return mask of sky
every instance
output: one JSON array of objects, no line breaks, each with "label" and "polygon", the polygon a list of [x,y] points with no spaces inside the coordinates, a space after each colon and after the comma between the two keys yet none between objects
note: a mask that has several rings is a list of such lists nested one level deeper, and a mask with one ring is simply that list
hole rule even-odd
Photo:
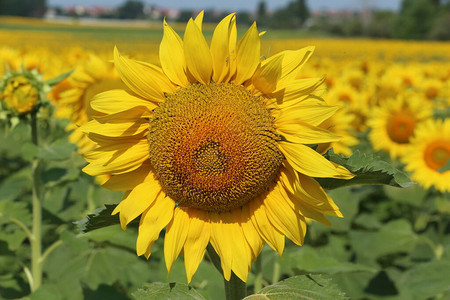
[{"label": "sky", "polygon": [[[225,1],[209,0],[166,0],[162,1],[148,0],[143,0],[147,4],[165,8],[208,9],[217,9],[231,11],[243,10],[252,11],[256,9],[257,5],[260,0],[229,0]],[[315,0],[307,0],[308,5],[311,10],[326,9],[344,9],[359,10],[365,7],[374,7],[382,9],[398,10],[401,0]],[[122,4],[126,0],[46,0],[49,5],[67,6],[78,5],[94,6],[96,5],[113,7]],[[292,0],[266,0],[267,7],[272,10],[284,6]]]}]

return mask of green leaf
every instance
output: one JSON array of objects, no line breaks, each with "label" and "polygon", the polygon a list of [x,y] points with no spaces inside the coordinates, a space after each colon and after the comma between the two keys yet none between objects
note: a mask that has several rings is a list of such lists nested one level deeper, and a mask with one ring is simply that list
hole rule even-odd
[{"label": "green leaf", "polygon": [[33,300],[58,300],[63,298],[63,297],[60,292],[58,286],[54,284],[44,284],[41,286],[34,292],[30,295],[30,299]]},{"label": "green leaf", "polygon": [[448,197],[443,196],[439,196],[434,198],[435,204],[436,207],[439,212],[446,214],[450,214],[450,202]]},{"label": "green leaf", "polygon": [[435,260],[427,263],[418,264],[401,275],[401,277],[396,281],[401,295],[406,299],[430,299],[435,297],[442,293],[450,291],[449,279],[450,277],[450,261]]},{"label": "green leaf", "polygon": [[60,183],[67,181],[71,181],[77,179],[79,175],[80,171],[78,168],[65,168],[55,167],[46,170],[41,174],[43,183],[50,187],[52,187],[57,184]]},{"label": "green leaf", "polygon": [[6,201],[13,200],[17,198],[24,193],[31,187],[30,172],[29,168],[26,167],[8,176],[0,185],[0,201]]},{"label": "green leaf", "polygon": [[350,241],[358,256],[358,260],[366,258],[372,261],[381,256],[401,252],[409,252],[413,250],[419,240],[418,236],[412,231],[411,224],[407,221],[403,219],[392,221],[383,226],[378,232],[358,231],[354,230],[349,232]]},{"label": "green leaf", "polygon": [[71,70],[71,71],[64,73],[46,81],[45,82],[46,85],[52,86],[57,84],[62,81],[68,77],[72,74],[74,70]]},{"label": "green leaf", "polygon": [[21,148],[22,157],[26,160],[28,161],[32,161],[35,157],[37,157],[39,152],[39,148],[35,145],[33,143],[27,142],[23,144]]},{"label": "green leaf", "polygon": [[96,210],[91,214],[87,215],[84,219],[74,222],[78,227],[81,232],[85,233],[96,229],[118,224],[120,223],[118,215],[111,215],[116,205],[105,205],[105,208],[100,208]]},{"label": "green leaf", "polygon": [[99,242],[104,242],[116,245],[125,247],[131,249],[134,253],[137,236],[134,232],[130,230],[126,231],[122,230],[119,224],[116,225],[100,228],[96,230],[90,231],[84,234],[83,237],[92,240]]},{"label": "green leaf", "polygon": [[205,298],[193,288],[185,284],[177,283],[152,283],[132,293],[132,298],[136,300],[146,300],[144,299],[159,300],[157,299],[164,300],[170,299],[177,300],[205,300]]},{"label": "green leaf", "polygon": [[12,218],[17,219],[27,224],[31,222],[32,217],[26,201],[21,202],[19,201],[5,201],[1,200],[0,203],[0,225],[5,224],[11,223],[10,219]]},{"label": "green leaf", "polygon": [[363,184],[369,185],[380,184],[389,185],[399,187],[407,187],[413,184],[407,175],[403,172],[397,169],[389,163],[378,158],[371,154],[367,154],[356,151],[351,157],[346,157],[334,153],[331,148],[324,156],[331,161],[343,166],[357,176],[349,180],[329,178],[316,178],[325,189],[332,189],[344,186]]},{"label": "green leaf", "polygon": [[321,273],[330,274],[346,272],[375,272],[378,270],[371,267],[348,262],[342,262],[330,256],[320,253],[317,248],[313,248],[305,244],[302,248],[291,248],[286,251],[280,259],[280,263],[283,269],[289,268],[294,271],[294,274],[300,275],[298,274]]},{"label": "green leaf", "polygon": [[399,188],[388,186],[383,187],[384,191],[389,198],[397,202],[404,203],[418,207],[421,207],[423,202],[427,196],[428,190],[418,185],[414,185],[406,188]]},{"label": "green leaf", "polygon": [[76,146],[63,139],[54,142],[50,145],[41,147],[39,153],[38,157],[44,160],[50,161],[54,161],[65,160],[71,158],[73,154],[76,149]]},{"label": "green leaf", "polygon": [[331,279],[322,275],[305,275],[303,276],[297,276],[289,278],[278,283],[264,288],[256,294],[248,296],[243,299],[250,300],[266,299],[275,300],[304,299],[329,300],[348,299],[340,289],[335,284],[331,283]]}]

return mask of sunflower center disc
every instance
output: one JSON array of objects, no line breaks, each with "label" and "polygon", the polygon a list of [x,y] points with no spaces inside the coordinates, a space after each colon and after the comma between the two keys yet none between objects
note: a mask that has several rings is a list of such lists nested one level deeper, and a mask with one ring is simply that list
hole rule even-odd
[{"label": "sunflower center disc", "polygon": [[450,144],[445,141],[436,141],[431,144],[426,148],[424,157],[426,163],[430,168],[434,170],[438,170],[446,165],[450,157]]},{"label": "sunflower center disc", "polygon": [[387,132],[389,136],[393,141],[397,143],[402,144],[408,143],[414,132],[416,124],[416,120],[414,116],[409,112],[405,112],[392,116],[388,122],[387,127]]},{"label": "sunflower center disc", "polygon": [[229,83],[212,83],[208,85],[192,84],[166,96],[166,101],[156,108],[150,121],[149,141],[150,161],[165,192],[180,205],[210,211],[223,212],[242,206],[266,190],[280,169],[283,158],[277,143],[279,137],[275,131],[272,117],[263,100],[254,96],[245,88]]}]

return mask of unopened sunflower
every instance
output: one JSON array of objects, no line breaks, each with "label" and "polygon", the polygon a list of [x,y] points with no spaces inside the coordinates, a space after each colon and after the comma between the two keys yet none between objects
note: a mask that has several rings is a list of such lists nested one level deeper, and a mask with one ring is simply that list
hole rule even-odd
[{"label": "unopened sunflower", "polygon": [[370,129],[369,138],[375,150],[383,150],[389,153],[392,159],[397,158],[402,156],[408,146],[416,128],[420,123],[430,118],[433,114],[433,108],[431,104],[421,96],[411,93],[406,93],[405,95],[401,95],[395,99],[385,100],[379,107],[375,107],[368,122]]},{"label": "unopened sunflower", "polygon": [[251,263],[256,259],[265,243],[280,253],[284,251],[285,235],[296,244],[303,244],[306,229],[305,216],[329,224],[324,215],[342,216],[338,208],[313,177],[353,178],[352,174],[346,169],[327,160],[314,150],[313,145],[339,140],[336,135],[317,126],[330,117],[339,108],[328,105],[321,99],[309,94],[323,83],[323,78],[299,79],[299,71],[313,53],[313,46],[294,51],[284,51],[261,62],[260,47],[260,35],[254,23],[237,44],[235,13],[225,17],[215,29],[210,46],[202,34],[202,13],[194,20],[188,21],[183,39],[164,21],[164,33],[159,52],[161,67],[129,59],[114,49],[114,63],[120,77],[133,93],[122,90],[107,91],[98,95],[91,102],[93,110],[99,113],[81,129],[97,144],[97,148],[84,154],[89,164],[83,170],[90,175],[112,174],[111,178],[103,185],[109,189],[128,191],[113,213],[119,213],[122,228],[140,215],[137,254],[148,258],[161,231],[165,228],[164,253],[168,271],[183,250],[187,278],[190,282],[203,257],[209,242],[220,257],[224,278],[229,281],[232,272],[246,282]]},{"label": "unopened sunflower", "polygon": [[443,120],[435,120],[431,119],[418,126],[414,137],[411,141],[411,146],[407,149],[409,150],[402,160],[406,163],[405,169],[412,173],[411,178],[426,188],[433,186],[442,192],[450,192],[450,171],[448,167],[450,160],[450,119]]}]

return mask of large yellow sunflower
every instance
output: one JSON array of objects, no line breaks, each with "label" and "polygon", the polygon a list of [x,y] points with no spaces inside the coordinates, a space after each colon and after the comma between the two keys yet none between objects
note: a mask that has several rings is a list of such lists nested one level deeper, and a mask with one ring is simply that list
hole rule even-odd
[{"label": "large yellow sunflower", "polygon": [[254,23],[237,44],[235,13],[225,17],[215,29],[209,46],[202,33],[202,13],[194,20],[188,20],[183,40],[164,20],[164,33],[159,52],[161,67],[129,59],[114,49],[114,63],[120,77],[135,95],[122,90],[114,90],[99,94],[91,101],[92,109],[100,113],[81,128],[98,146],[84,156],[89,163],[83,170],[90,175],[112,174],[111,178],[103,185],[109,189],[128,191],[113,213],[119,213],[122,228],[140,215],[139,233],[136,246],[138,255],[150,256],[152,246],[165,226],[164,252],[167,269],[170,270],[176,258],[183,252],[187,277],[190,281],[203,257],[206,246],[210,243],[220,257],[225,279],[229,280],[232,272],[246,282],[251,263],[256,259],[265,243],[280,253],[284,250],[285,235],[296,244],[302,245],[306,229],[305,216],[329,224],[324,215],[342,216],[338,208],[313,177],[353,178],[352,174],[346,169],[327,160],[310,146],[338,140],[332,132],[316,127],[338,110],[310,93],[323,83],[324,78],[296,79],[302,66],[310,57],[314,48],[308,47],[294,51],[284,51],[261,62],[260,47],[260,36]]},{"label": "large yellow sunflower", "polygon": [[430,103],[424,98],[412,93],[407,93],[396,98],[397,99],[386,100],[378,107],[374,107],[371,117],[368,122],[370,129],[369,138],[375,150],[383,150],[389,153],[392,159],[401,157],[404,153],[409,144],[411,139],[414,135],[415,128],[422,122],[429,118],[433,115],[433,109]]},{"label": "large yellow sunflower", "polygon": [[412,172],[411,178],[426,188],[434,186],[442,192],[450,191],[450,170],[441,170],[450,161],[450,119],[443,120],[436,120],[430,119],[421,124],[417,129],[414,137],[408,150],[403,159],[406,164],[405,169]]}]

